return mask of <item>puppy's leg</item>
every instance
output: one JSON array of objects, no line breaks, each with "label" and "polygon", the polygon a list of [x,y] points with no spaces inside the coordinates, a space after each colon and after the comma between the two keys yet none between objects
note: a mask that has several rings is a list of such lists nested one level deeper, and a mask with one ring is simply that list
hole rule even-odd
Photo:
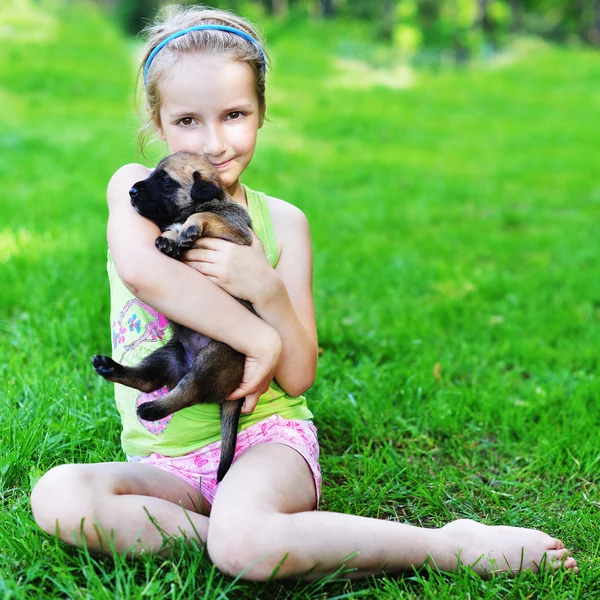
[{"label": "puppy's leg", "polygon": [[221,215],[209,212],[197,213],[190,216],[181,227],[176,243],[180,248],[185,249],[192,248],[198,238],[207,237],[218,238],[238,244],[243,245],[251,245],[252,241],[252,236],[247,232],[243,232],[225,217]]},{"label": "puppy's leg", "polygon": [[221,342],[212,341],[200,351],[192,367],[183,377],[176,387],[164,396],[152,402],[144,403],[137,408],[138,416],[146,420],[157,420],[179,410],[200,403],[221,402],[238,387],[242,379],[244,367],[244,356]]},{"label": "puppy's leg", "polygon": [[109,381],[121,384],[148,393],[165,386],[174,389],[192,364],[181,343],[172,340],[146,357],[137,366],[125,366],[118,363],[108,356],[95,355],[92,360],[95,371]]}]

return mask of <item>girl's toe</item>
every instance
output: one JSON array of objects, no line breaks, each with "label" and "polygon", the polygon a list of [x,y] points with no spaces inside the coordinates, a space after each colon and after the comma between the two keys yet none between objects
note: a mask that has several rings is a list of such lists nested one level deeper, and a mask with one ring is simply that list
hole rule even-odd
[{"label": "girl's toe", "polygon": [[546,553],[546,567],[551,570],[555,571],[560,569],[567,560],[569,560],[569,555],[568,550],[564,549],[556,550],[551,550]]},{"label": "girl's toe", "polygon": [[576,560],[572,557],[568,557],[564,562],[564,566],[565,568],[574,572],[577,573],[578,571]]}]

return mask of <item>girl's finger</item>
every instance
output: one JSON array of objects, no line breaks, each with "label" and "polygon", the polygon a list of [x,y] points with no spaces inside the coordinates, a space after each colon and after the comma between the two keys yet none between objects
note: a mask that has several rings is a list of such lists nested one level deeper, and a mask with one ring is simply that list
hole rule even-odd
[{"label": "girl's finger", "polygon": [[211,278],[218,278],[219,272],[218,267],[212,263],[203,262],[197,261],[187,261],[186,259],[185,263],[204,275]]},{"label": "girl's finger", "polygon": [[252,237],[253,235],[252,247],[259,248],[264,252],[264,247],[262,242],[255,233],[254,231],[251,231]]},{"label": "girl's finger", "polygon": [[247,389],[243,387],[239,387],[226,398],[226,401],[238,400],[244,397],[247,397]]},{"label": "girl's finger", "polygon": [[242,383],[239,388],[227,397],[226,401],[241,399],[245,397],[246,399],[245,405],[251,407],[250,413],[253,410],[260,397],[269,390],[270,382],[268,383],[262,383],[261,387],[255,388],[255,392],[249,393],[250,386],[247,387]]},{"label": "girl's finger", "polygon": [[190,249],[184,253],[184,262],[201,262],[212,263],[216,257],[215,251],[204,249]]},{"label": "girl's finger", "polygon": [[217,238],[201,238],[196,241],[196,246],[199,248],[212,251],[218,251],[223,249],[227,245],[233,243]]},{"label": "girl's finger", "polygon": [[242,414],[251,414],[254,410],[258,402],[260,394],[251,394],[246,396],[242,408]]}]

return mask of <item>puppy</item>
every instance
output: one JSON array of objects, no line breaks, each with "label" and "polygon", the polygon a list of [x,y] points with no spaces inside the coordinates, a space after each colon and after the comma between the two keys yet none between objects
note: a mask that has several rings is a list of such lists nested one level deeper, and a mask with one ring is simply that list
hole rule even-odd
[{"label": "puppy", "polygon": [[[142,404],[137,409],[138,416],[145,420],[158,420],[174,412],[199,403],[215,402],[220,404],[222,444],[217,478],[220,482],[232,464],[235,450],[239,417],[244,399],[236,401],[225,401],[226,397],[240,386],[244,369],[245,356],[228,346],[173,322],[174,334],[170,341],[147,356],[136,366],[123,366],[107,356],[95,355],[92,362],[97,373],[106,379],[148,393],[164,386],[170,389],[169,393],[154,401]],[[154,222],[162,232],[155,242],[158,249],[172,258],[180,258],[185,251],[196,246],[196,241],[203,237],[219,238],[241,245],[252,245],[252,224],[247,210],[234,201],[221,183],[213,166],[201,156],[190,153],[179,152],[162,160],[148,178],[135,184],[129,192],[132,205],[138,213]],[[254,313],[251,303],[238,299],[241,303]]]}]

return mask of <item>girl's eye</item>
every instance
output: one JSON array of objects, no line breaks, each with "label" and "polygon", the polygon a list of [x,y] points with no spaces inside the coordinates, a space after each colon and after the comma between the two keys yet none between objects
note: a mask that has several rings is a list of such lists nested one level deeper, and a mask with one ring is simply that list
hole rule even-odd
[{"label": "girl's eye", "polygon": [[190,117],[185,117],[179,121],[180,124],[184,126],[191,126],[193,123],[193,119]]},{"label": "girl's eye", "polygon": [[243,113],[240,111],[232,111],[227,115],[227,119],[230,120],[237,120],[243,117]]}]

